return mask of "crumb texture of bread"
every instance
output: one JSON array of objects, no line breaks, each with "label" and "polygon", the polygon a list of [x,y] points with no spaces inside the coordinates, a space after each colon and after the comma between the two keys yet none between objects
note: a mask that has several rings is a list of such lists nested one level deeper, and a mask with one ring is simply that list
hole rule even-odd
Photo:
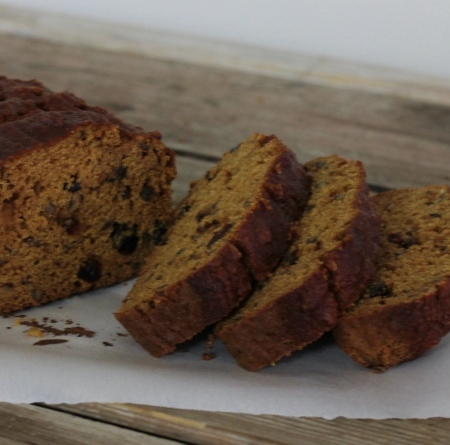
[{"label": "crumb texture of bread", "polygon": [[250,291],[253,280],[264,279],[276,265],[288,247],[291,240],[290,231],[292,223],[300,217],[309,195],[310,178],[296,159],[294,154],[277,137],[255,134],[225,154],[218,164],[208,171],[204,177],[192,183],[189,194],[178,206],[175,213],[175,222],[169,231],[166,244],[157,247],[155,254],[149,260],[123,305],[115,314],[117,318],[138,342],[153,355],[158,357],[176,350],[176,345],[191,338],[206,327],[222,319],[246,297]]},{"label": "crumb texture of bread", "polygon": [[215,332],[239,365],[248,370],[255,371],[273,363],[316,340],[336,325],[340,314],[356,301],[375,272],[375,265],[379,249],[378,243],[380,219],[370,200],[363,165],[358,161],[348,161],[336,156],[328,156],[305,163],[305,169],[312,177],[311,195],[304,213],[296,227],[296,239],[273,274],[266,280],[258,284],[249,299],[230,317],[217,325]]},{"label": "crumb texture of bread", "polygon": [[159,132],[146,133],[139,128],[128,125],[101,108],[88,106],[70,93],[53,93],[36,81],[22,81],[0,77],[0,313],[7,313],[90,290],[111,285],[136,276],[153,247],[162,242],[163,232],[173,219],[171,183],[175,175],[174,154],[163,144]]},{"label": "crumb texture of bread", "polygon": [[403,189],[384,192],[372,198],[382,218],[381,253],[376,275],[370,282],[361,299],[342,318],[334,331],[334,335],[340,347],[358,363],[378,371],[382,371],[406,361],[417,358],[436,345],[450,331],[450,187],[443,185],[412,189]]}]

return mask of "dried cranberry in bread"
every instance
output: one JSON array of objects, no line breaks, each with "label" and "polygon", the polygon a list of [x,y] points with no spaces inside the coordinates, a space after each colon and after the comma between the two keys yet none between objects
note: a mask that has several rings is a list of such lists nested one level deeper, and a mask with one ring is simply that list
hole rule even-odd
[{"label": "dried cranberry in bread", "polygon": [[377,273],[358,302],[342,318],[334,333],[339,346],[358,363],[375,370],[381,371],[405,361],[415,359],[437,344],[450,329],[450,187],[443,185],[426,187],[419,189],[404,189],[385,192],[373,197],[375,205],[382,218],[381,252]]},{"label": "dried cranberry in bread", "polygon": [[173,153],[161,142],[159,133],[145,133],[140,129],[126,124],[99,107],[90,107],[70,93],[53,93],[36,81],[13,80],[0,77],[0,313],[10,312],[92,289],[111,285],[137,275],[141,265],[155,244],[161,242],[161,230],[171,222],[173,215],[170,184],[175,174]]},{"label": "dried cranberry in bread", "polygon": [[307,201],[310,179],[289,149],[276,137],[255,134],[235,149],[225,154],[220,162],[202,178],[193,183],[189,195],[178,205],[177,218],[168,235],[167,244],[158,247],[119,310],[115,316],[139,343],[154,356],[161,356],[174,350],[177,344],[189,339],[209,325],[222,319],[248,295],[253,280],[265,278],[281,258],[288,246],[290,226],[299,216]]},{"label": "dried cranberry in bread", "polygon": [[375,263],[378,253],[379,219],[369,198],[363,165],[358,161],[347,161],[335,155],[316,159],[305,164],[305,170],[313,176],[310,200],[297,228],[298,236],[276,270],[266,281],[259,284],[250,298],[230,317],[216,327],[216,334],[241,366],[249,370],[254,371],[271,364],[314,341],[336,325],[340,314],[356,300],[375,271]]}]

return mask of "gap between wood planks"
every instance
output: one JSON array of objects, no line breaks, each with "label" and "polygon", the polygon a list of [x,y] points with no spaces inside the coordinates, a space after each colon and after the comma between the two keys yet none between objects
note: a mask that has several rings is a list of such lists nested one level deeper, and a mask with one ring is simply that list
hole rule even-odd
[{"label": "gap between wood planks", "polygon": [[19,445],[31,444],[36,445],[56,444],[61,445],[169,445],[186,444],[186,442],[163,438],[156,435],[138,431],[122,426],[87,418],[79,415],[33,405],[0,403],[0,443]]},{"label": "gap between wood planks", "polygon": [[[192,153],[200,160],[199,156],[216,157],[254,132],[276,134],[296,153],[300,161],[304,162],[319,156],[338,154],[348,159],[359,159],[365,163],[369,183],[381,187],[398,188],[450,182],[450,107],[447,102],[433,103],[411,97],[375,93],[369,90],[313,83],[301,76],[295,80],[239,71],[230,67],[224,68],[118,52],[61,43],[28,37],[1,34],[0,63],[5,74],[11,77],[37,78],[55,90],[69,90],[86,99],[91,104],[97,104],[109,109],[128,122],[150,130],[159,129],[167,145]],[[440,89],[444,97],[446,90]]]},{"label": "gap between wood planks", "polygon": [[117,52],[127,52],[143,57],[187,62],[205,66],[236,70],[244,72],[297,81],[301,79],[311,83],[330,85],[410,98],[441,104],[445,103],[450,104],[450,80],[381,66],[376,66],[320,56],[275,50],[249,45],[209,39],[188,35],[121,24],[114,24],[87,18],[14,7],[9,5],[0,5],[0,33],[18,35],[43,39],[68,45],[77,45]]},{"label": "gap between wood planks", "polygon": [[[72,405],[63,404],[50,406],[50,408],[95,420],[108,422],[114,425],[130,427],[134,430],[190,443],[205,445],[293,445],[299,444],[308,445],[323,443],[329,445],[344,443],[348,445],[374,445],[392,443],[403,445],[448,444],[450,440],[450,419],[437,418],[408,420],[394,419],[386,419],[382,421],[367,419],[352,419],[338,418],[331,420],[316,418],[300,418],[265,415],[254,415],[231,413],[197,411],[127,404],[104,404],[92,403]],[[48,408],[47,404],[41,407]]]},{"label": "gap between wood planks", "polygon": [[[191,419],[178,415],[178,411],[162,410],[155,408],[147,407],[144,417],[138,415],[139,405],[110,404],[102,405],[96,403],[71,405],[64,404],[58,405],[49,405],[42,403],[35,403],[34,406],[59,412],[129,430],[134,432],[148,434],[163,439],[173,440],[177,443],[207,445],[283,445],[287,443],[283,440],[269,440],[258,434],[251,431],[247,428],[243,431],[238,428],[234,431],[231,427],[212,425],[199,419]],[[127,407],[127,411],[121,411],[121,407]],[[101,416],[102,407],[107,408]]]},{"label": "gap between wood planks", "polygon": [[[220,156],[216,156],[199,153],[191,152],[181,149],[170,147],[175,153],[177,157],[185,158],[189,158],[193,160],[196,160],[205,162],[210,163],[210,167],[217,163],[221,158]],[[385,191],[391,190],[391,188],[379,185],[368,184],[370,190],[374,192],[379,193]],[[205,172],[206,174],[206,169]]]}]

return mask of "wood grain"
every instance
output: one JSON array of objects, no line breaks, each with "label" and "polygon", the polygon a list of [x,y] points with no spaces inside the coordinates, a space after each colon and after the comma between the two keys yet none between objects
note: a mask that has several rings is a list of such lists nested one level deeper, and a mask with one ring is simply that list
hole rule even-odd
[{"label": "wood grain", "polygon": [[78,416],[71,415],[53,410],[30,405],[13,405],[6,403],[0,403],[0,443],[46,445],[50,444],[67,445],[168,445],[178,444],[181,442],[156,437],[116,426],[103,422],[93,422]]},{"label": "wood grain", "polygon": [[217,157],[253,132],[276,133],[297,153],[300,160],[305,161],[318,156],[336,153],[345,157],[364,160],[370,183],[393,188],[448,182],[450,178],[447,166],[450,161],[450,108],[447,104],[437,105],[409,98],[384,95],[371,92],[298,82],[190,63],[144,58],[136,55],[61,44],[3,34],[0,38],[0,63],[3,73],[11,77],[38,78],[56,90],[68,89],[96,104],[105,106],[130,122],[150,130],[159,129],[168,145],[186,151]]},{"label": "wood grain", "polygon": [[448,444],[450,440],[450,419],[437,418],[413,421],[396,419],[380,421],[365,419],[352,419],[339,418],[332,420],[316,418],[302,418],[271,416],[257,416],[229,413],[216,413],[137,405],[117,404],[90,404],[68,405],[58,405],[58,409],[68,413],[77,414],[129,427],[140,431],[176,439],[182,439],[203,445],[211,445],[222,444],[227,445],[272,444],[295,445],[300,444],[325,444],[372,445],[385,444],[408,445],[415,444],[419,445],[438,444]]},{"label": "wood grain", "polygon": [[406,71],[368,65],[311,54],[303,54],[273,50],[250,45],[212,40],[199,37],[125,25],[116,26],[109,23],[90,19],[46,12],[36,13],[36,11],[0,5],[0,32],[24,36],[32,36],[48,41],[58,42],[64,45],[73,45],[106,50],[118,53],[130,53],[140,57],[162,60],[187,62],[206,67],[222,68],[281,79],[331,86],[338,88],[353,89],[400,97],[406,97],[435,104],[450,104],[450,79],[432,77]]}]

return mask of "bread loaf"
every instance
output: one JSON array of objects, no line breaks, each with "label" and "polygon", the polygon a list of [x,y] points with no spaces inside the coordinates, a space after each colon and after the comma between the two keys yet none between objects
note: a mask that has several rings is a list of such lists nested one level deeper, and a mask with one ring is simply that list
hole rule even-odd
[{"label": "bread loaf", "polygon": [[335,337],[340,347],[357,362],[375,370],[380,371],[418,357],[437,344],[450,328],[450,187],[443,185],[412,189],[404,189],[385,192],[373,197],[373,201],[382,218],[381,253],[376,275],[367,287],[361,299],[344,314],[334,332]]},{"label": "bread loaf", "polygon": [[230,317],[217,326],[216,334],[241,366],[249,370],[254,371],[271,364],[316,340],[336,325],[340,314],[348,307],[354,303],[375,271],[375,263],[378,253],[379,219],[369,198],[363,165],[358,161],[347,161],[335,155],[317,159],[305,164],[305,169],[313,178],[310,198],[305,211],[297,226],[297,238],[273,274],[265,281],[259,284],[250,298]]},{"label": "bread loaf", "polygon": [[189,194],[177,207],[176,220],[169,233],[166,244],[158,247],[119,310],[115,316],[140,344],[153,355],[158,357],[175,350],[176,345],[189,339],[209,325],[222,319],[248,295],[253,281],[264,279],[271,271],[287,249],[290,240],[289,236],[291,223],[300,217],[308,196],[310,179],[289,149],[277,137],[255,134],[233,150],[225,154],[220,162],[203,177],[192,184]]},{"label": "bread loaf", "polygon": [[174,154],[161,141],[158,132],[149,133],[125,123],[99,107],[90,107],[82,100],[69,93],[53,93],[36,81],[13,80],[2,77],[0,83],[0,313],[14,311],[119,282],[135,276],[154,246],[161,243],[164,232],[172,219],[171,182],[175,175]]}]

